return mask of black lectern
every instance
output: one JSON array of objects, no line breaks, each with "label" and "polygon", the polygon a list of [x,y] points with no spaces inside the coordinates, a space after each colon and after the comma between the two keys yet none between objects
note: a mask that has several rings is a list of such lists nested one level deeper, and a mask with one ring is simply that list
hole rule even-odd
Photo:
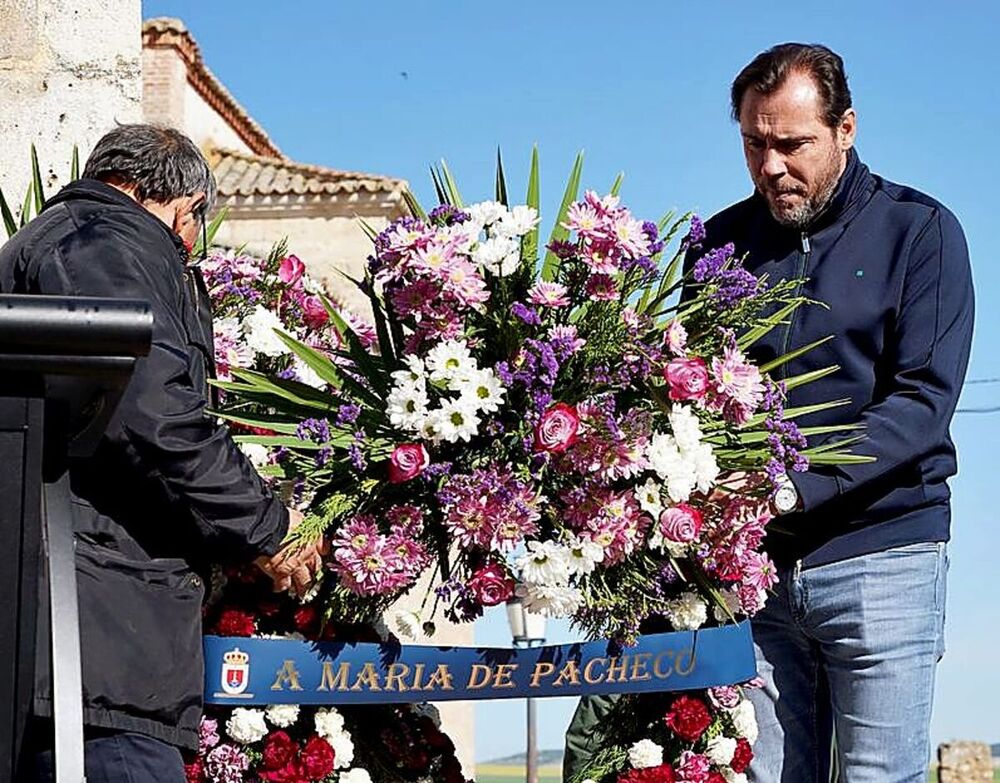
[{"label": "black lectern", "polygon": [[[145,302],[73,297],[0,295],[0,557],[5,558],[0,570],[0,780],[15,780],[32,705],[36,644],[51,644],[56,775],[58,783],[79,783],[84,780],[79,629],[67,458],[88,456],[96,446],[131,375],[137,358],[149,353],[153,318]],[[52,639],[36,639],[41,576],[47,575]]]}]

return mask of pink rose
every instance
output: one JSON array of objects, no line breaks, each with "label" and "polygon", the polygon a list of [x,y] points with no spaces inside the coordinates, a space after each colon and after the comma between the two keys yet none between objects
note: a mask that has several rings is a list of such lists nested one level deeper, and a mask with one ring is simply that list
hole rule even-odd
[{"label": "pink rose", "polygon": [[422,444],[413,443],[399,444],[391,454],[389,468],[389,483],[402,483],[410,480],[420,475],[430,462],[429,454]]},{"label": "pink rose", "polygon": [[287,285],[291,286],[298,282],[303,276],[305,272],[305,265],[296,255],[289,255],[280,262],[278,273],[280,280]]},{"label": "pink rose", "polygon": [[702,527],[702,515],[697,509],[682,503],[664,510],[659,517],[660,530],[664,538],[671,541],[681,543],[688,543],[697,539]]},{"label": "pink rose", "polygon": [[535,430],[534,451],[541,452],[560,453],[567,449],[576,442],[579,425],[579,416],[575,407],[565,403],[556,403],[549,407],[542,416]]},{"label": "pink rose", "polygon": [[307,327],[314,329],[320,329],[328,323],[329,319],[329,315],[322,301],[319,296],[310,295],[304,298],[302,302],[303,315],[303,319]]},{"label": "pink rose", "polygon": [[670,399],[676,401],[699,400],[705,397],[709,387],[710,380],[707,366],[701,358],[696,357],[691,359],[676,358],[669,362],[663,371],[663,376],[670,388],[669,395]]},{"label": "pink rose", "polygon": [[490,563],[474,573],[467,585],[478,602],[484,606],[495,606],[505,601],[513,595],[515,586],[514,582],[503,567],[495,563]]}]

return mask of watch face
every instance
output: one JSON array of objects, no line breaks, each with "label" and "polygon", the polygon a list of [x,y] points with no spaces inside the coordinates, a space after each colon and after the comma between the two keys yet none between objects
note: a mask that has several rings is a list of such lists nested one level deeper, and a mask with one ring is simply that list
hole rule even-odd
[{"label": "watch face", "polygon": [[775,505],[783,512],[791,511],[797,503],[797,493],[792,487],[783,487],[775,493]]}]

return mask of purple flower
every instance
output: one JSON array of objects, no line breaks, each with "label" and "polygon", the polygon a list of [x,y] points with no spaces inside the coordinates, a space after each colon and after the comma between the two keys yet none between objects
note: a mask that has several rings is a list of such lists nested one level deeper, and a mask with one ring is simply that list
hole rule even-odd
[{"label": "purple flower", "polygon": [[210,780],[214,783],[243,783],[243,772],[249,768],[249,758],[240,750],[231,744],[222,744],[212,750],[208,755],[205,762],[205,770]]},{"label": "purple flower", "polygon": [[535,310],[520,302],[516,302],[511,305],[511,313],[516,317],[526,324],[536,326],[541,325],[541,319]]},{"label": "purple flower", "polygon": [[723,269],[735,251],[735,247],[731,242],[723,247],[713,250],[707,253],[695,263],[693,276],[696,282],[703,283],[716,277]]},{"label": "purple flower", "polygon": [[743,300],[757,295],[760,291],[760,282],[752,273],[741,267],[736,267],[720,272],[716,279],[719,289],[714,293],[713,298],[724,307],[731,308]]},{"label": "purple flower", "polygon": [[360,414],[361,410],[360,406],[352,403],[346,403],[339,407],[337,415],[337,425],[344,426],[354,423]]},{"label": "purple flower", "polygon": [[364,472],[368,466],[362,448],[365,437],[365,433],[361,431],[354,433],[354,441],[348,448],[348,453],[352,464],[358,472]]},{"label": "purple flower", "polygon": [[301,421],[296,430],[296,436],[303,441],[309,441],[317,443],[327,443],[330,439],[330,422],[324,419],[319,419],[312,418]]},{"label": "purple flower", "polygon": [[690,222],[689,231],[685,241],[688,246],[695,246],[700,244],[705,239],[706,234],[703,222],[700,217],[696,215],[692,215]]},{"label": "purple flower", "polygon": [[553,242],[546,248],[562,260],[568,260],[578,255],[579,249],[576,243],[562,240],[553,241]]},{"label": "purple flower", "polygon": [[463,223],[469,220],[470,216],[452,205],[446,204],[434,208],[428,215],[428,220],[433,224],[441,226],[447,226],[455,224]]}]

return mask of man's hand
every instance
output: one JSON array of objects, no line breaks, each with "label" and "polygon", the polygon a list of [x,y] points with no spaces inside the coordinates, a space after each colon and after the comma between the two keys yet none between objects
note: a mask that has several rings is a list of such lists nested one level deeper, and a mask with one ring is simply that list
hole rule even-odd
[{"label": "man's hand", "polygon": [[[297,542],[287,544],[272,557],[260,557],[254,562],[273,580],[275,592],[290,590],[300,596],[305,595],[313,585],[323,569],[323,557],[327,552],[326,541],[322,538],[312,542]],[[290,519],[288,533],[292,533],[304,519],[301,512],[290,509],[289,514]]]}]

